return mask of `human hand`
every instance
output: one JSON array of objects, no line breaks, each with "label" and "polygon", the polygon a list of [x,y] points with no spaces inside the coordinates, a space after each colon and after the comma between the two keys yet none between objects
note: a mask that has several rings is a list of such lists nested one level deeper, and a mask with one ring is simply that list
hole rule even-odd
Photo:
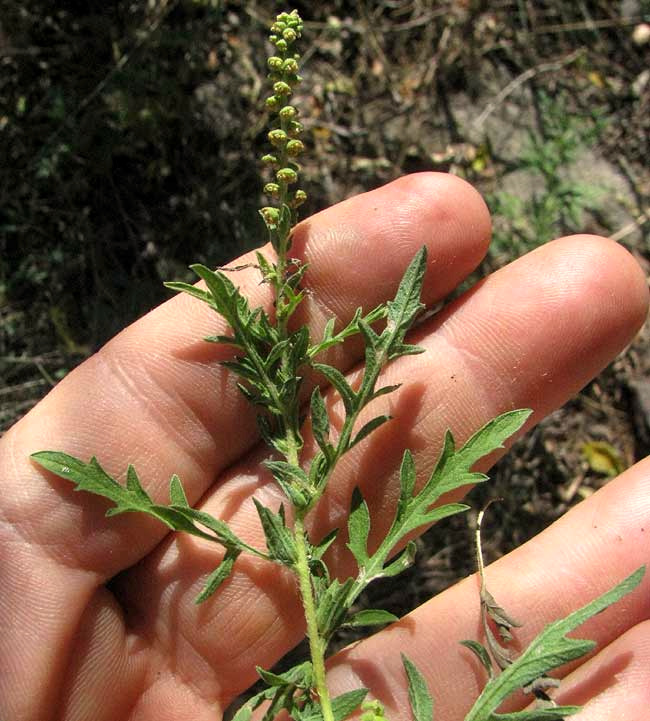
[{"label": "human hand", "polygon": [[[240,537],[264,545],[251,495],[278,504],[276,486],[258,470],[265,451],[259,446],[253,411],[237,391],[231,374],[215,363],[229,351],[199,340],[219,330],[220,319],[193,299],[179,295],[131,326],[65,379],[0,441],[0,589],[0,718],[7,721],[172,721],[213,719],[256,678],[255,664],[268,668],[302,637],[301,613],[292,578],[275,567],[241,556],[232,577],[207,604],[196,606],[193,601],[219,554],[195,538],[171,536],[158,522],[133,514],[105,520],[106,504],[31,464],[28,454],[48,447],[86,459],[95,453],[104,467],[121,477],[130,461],[154,498],[166,498],[169,476],[179,473],[191,501],[228,520]],[[619,245],[588,235],[553,242],[502,270],[418,328],[414,336],[428,353],[402,358],[386,368],[385,383],[408,379],[400,390],[373,403],[375,413],[382,403],[396,419],[343,459],[312,522],[317,534],[342,523],[353,485],[362,486],[378,536],[388,522],[402,449],[411,447],[421,477],[431,470],[447,426],[460,441],[500,411],[532,406],[537,421],[577,391],[627,344],[646,316],[646,282],[632,258]],[[359,304],[369,309],[392,294],[406,265],[423,243],[430,252],[423,298],[432,305],[449,293],[480,261],[490,237],[486,207],[470,186],[451,176],[424,173],[352,199],[301,223],[291,252],[310,263],[305,319],[318,335],[329,315],[348,318]],[[497,599],[528,622],[518,635],[524,645],[546,624],[591,600],[648,560],[650,548],[650,462],[643,462],[625,473],[534,540],[489,568],[489,585]],[[409,716],[399,652],[403,647],[428,677],[436,703],[436,721],[462,720],[483,682],[459,640],[477,637],[478,609],[476,581],[470,578],[424,605],[405,620],[332,659],[331,684],[336,693],[363,684],[385,703],[392,721]],[[583,715],[594,721],[618,717],[646,719],[650,690],[650,580],[630,598],[589,622],[583,634],[598,641],[599,654],[570,670],[559,698],[567,704],[597,696]],[[271,298],[252,269],[239,272],[236,279],[255,305]],[[361,346],[352,343],[330,354],[328,361],[351,373],[359,362]],[[333,552],[342,573],[348,560],[342,547]]]}]

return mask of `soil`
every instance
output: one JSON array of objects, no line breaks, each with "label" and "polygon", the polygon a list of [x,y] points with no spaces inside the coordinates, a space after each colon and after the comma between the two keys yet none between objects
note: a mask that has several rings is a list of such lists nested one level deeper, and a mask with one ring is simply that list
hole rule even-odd
[{"label": "soil", "polygon": [[[540,97],[561,98],[566,114],[587,125],[597,112],[600,128],[594,141],[576,148],[572,160],[557,169],[575,182],[595,183],[607,190],[603,201],[581,209],[582,229],[615,237],[632,251],[646,270],[650,259],[650,42],[639,28],[650,22],[649,2],[488,1],[383,0],[357,3],[332,0],[318,3],[296,3],[306,21],[305,83],[295,99],[305,118],[309,148],[304,167],[304,185],[310,192],[309,213],[413,171],[436,170],[461,174],[487,195],[507,189],[530,201],[539,182],[538,172],[519,163],[531,135],[542,139],[549,133]],[[493,469],[491,483],[471,496],[476,509],[494,495],[507,499],[491,507],[483,530],[487,562],[528,540],[572,506],[605,484],[617,466],[628,467],[650,449],[650,334],[645,328],[623,354],[585,389],[531,432]],[[270,2],[226,2],[215,50],[215,80],[193,90],[217,139],[224,126],[255,128],[233,152],[235,159],[259,154],[261,128],[254,115],[264,92],[262,31],[276,4]],[[420,552],[406,579],[380,586],[363,601],[402,614],[474,570],[470,523],[461,517],[431,530],[419,542]],[[9,338],[5,331],[3,355],[24,360],[7,371],[0,401],[4,425],[12,423],[56,381],[55,371],[82,358],[85,349],[59,343],[55,349],[26,347],[20,329]],[[586,457],[584,444],[606,443],[600,464]],[[507,252],[486,259],[485,273],[512,258]],[[231,192],[246,195],[249,190],[233,175]],[[14,322],[29,333],[25,315]],[[218,66],[221,57],[228,57],[228,68]]]}]

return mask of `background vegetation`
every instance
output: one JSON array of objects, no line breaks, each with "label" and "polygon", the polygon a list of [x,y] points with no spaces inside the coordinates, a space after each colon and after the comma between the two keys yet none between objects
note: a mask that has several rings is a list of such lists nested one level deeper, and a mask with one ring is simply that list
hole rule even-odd
[{"label": "background vegetation", "polygon": [[[264,93],[264,28],[281,4],[267,0],[128,0],[52,3],[42,0],[1,0],[0,29],[0,429],[9,427],[67,372],[122,327],[167,297],[161,280],[189,278],[185,267],[194,260],[216,265],[259,243],[264,234],[255,214],[262,196],[257,159],[265,144],[259,109]],[[296,103],[305,110],[308,150],[304,174],[309,213],[408,172],[436,169],[461,174],[481,189],[495,213],[495,240],[484,273],[554,236],[583,229],[613,236],[628,246],[646,267],[650,252],[650,38],[650,1],[634,0],[492,0],[325,0],[295,3],[306,21],[305,85]],[[490,495],[507,488],[507,502],[491,509],[491,554],[499,553],[522,541],[648,450],[647,339],[643,333],[630,351],[569,404],[527,437],[508,461],[499,465]],[[433,532],[422,542],[442,550],[414,570],[424,582],[383,589],[390,610],[402,611],[471,569],[464,520]]]}]

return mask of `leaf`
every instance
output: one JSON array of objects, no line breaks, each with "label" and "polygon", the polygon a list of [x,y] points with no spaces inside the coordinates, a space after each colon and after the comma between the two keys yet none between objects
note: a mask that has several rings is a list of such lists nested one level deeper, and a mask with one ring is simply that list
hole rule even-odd
[{"label": "leaf", "polygon": [[388,415],[382,415],[374,418],[368,422],[361,428],[348,447],[351,448],[368,436],[368,435],[381,426],[392,419],[392,416]]},{"label": "leaf", "polygon": [[379,609],[365,609],[353,615],[345,622],[344,626],[349,627],[360,627],[382,625],[393,623],[399,621],[399,617],[387,611]]},{"label": "leaf", "polygon": [[[411,541],[402,553],[386,566],[387,561],[395,548],[402,544],[413,530],[432,523],[447,516],[467,510],[465,504],[447,504],[437,507],[432,507],[443,494],[473,482],[484,480],[487,476],[473,471],[472,467],[479,459],[500,447],[507,438],[521,427],[530,414],[529,410],[506,412],[489,422],[472,436],[460,449],[456,449],[452,434],[448,431],[436,467],[420,492],[415,493],[416,475],[412,454],[405,450],[400,469],[400,494],[392,525],[379,547],[362,565],[349,599],[351,604],[369,583],[378,578],[396,575],[410,566],[413,560],[416,547]],[[361,542],[355,550],[361,558]]]},{"label": "leaf", "polygon": [[[636,588],[640,584],[645,572],[645,567],[641,567],[612,589],[568,616],[547,626],[529,645],[522,654],[500,674],[489,681],[464,721],[481,721],[485,719],[500,718],[495,713],[503,701],[512,693],[527,686],[550,671],[591,651],[596,646],[595,642],[589,640],[569,638],[566,635],[595,615],[601,612]],[[532,721],[533,717],[526,721]]]},{"label": "leaf", "polygon": [[[256,551],[248,546],[231,531],[226,523],[206,513],[189,507],[178,478],[173,476],[170,485],[170,493],[181,503],[167,506],[154,503],[142,487],[134,468],[130,465],[127,471],[127,483],[124,487],[106,473],[94,456],[88,464],[62,452],[42,451],[32,455],[33,460],[57,475],[75,483],[75,490],[88,492],[110,499],[115,505],[106,511],[106,517],[128,512],[142,512],[154,517],[173,530],[183,531],[206,540],[219,542],[227,548]],[[197,522],[215,534],[213,535],[207,533],[196,525]]]},{"label": "leaf", "polygon": [[361,704],[364,700],[368,692],[367,688],[359,688],[342,694],[332,699],[332,709],[334,721],[343,721],[349,717]]},{"label": "leaf", "polygon": [[317,600],[317,609],[316,613],[319,632],[321,638],[328,639],[331,635],[341,624],[344,620],[350,604],[348,597],[350,590],[354,583],[354,579],[348,578],[342,584],[338,579],[334,579],[326,588],[324,592],[318,595]]},{"label": "leaf", "polygon": [[625,470],[625,465],[620,454],[611,444],[600,441],[592,441],[582,445],[582,453],[590,467],[593,471],[607,475],[609,477],[613,477],[621,473]]},{"label": "leaf", "polygon": [[170,484],[170,501],[172,505],[189,507],[187,498],[178,475],[174,474],[171,479]]},{"label": "leaf", "polygon": [[413,456],[407,448],[404,452],[400,469],[400,494],[396,511],[396,521],[402,520],[412,498],[416,480],[416,471]]},{"label": "leaf", "polygon": [[388,565],[382,568],[377,577],[392,577],[402,572],[411,566],[415,558],[417,548],[415,542],[410,541],[402,552]]},{"label": "leaf", "polygon": [[264,669],[260,666],[256,666],[256,670],[261,679],[269,686],[281,687],[282,686],[293,686],[297,688],[306,689],[311,688],[313,681],[313,669],[310,661],[306,661],[290,668],[286,672],[277,673]]},{"label": "leaf", "polygon": [[347,545],[354,556],[359,567],[363,567],[368,561],[368,557],[367,546],[370,528],[370,519],[368,507],[363,497],[359,488],[355,487],[352,496],[350,513],[348,519],[348,529],[349,541]]},{"label": "leaf", "polygon": [[353,412],[355,405],[356,395],[341,372],[332,366],[315,362],[312,367],[326,377],[326,378],[337,391],[341,397],[346,411],[349,414]]},{"label": "leaf", "polygon": [[213,532],[219,541],[226,546],[232,546],[242,548],[246,548],[246,546],[231,530],[227,524],[223,521],[214,517],[206,512],[186,506],[180,505],[174,505],[169,507],[176,512],[181,514],[190,521],[197,522]]},{"label": "leaf", "polygon": [[291,501],[293,505],[299,508],[306,508],[311,498],[311,485],[310,480],[306,473],[298,466],[282,461],[272,461],[268,460],[263,463],[271,472],[274,478]]},{"label": "leaf", "polygon": [[494,622],[497,626],[501,637],[504,641],[508,641],[512,640],[512,636],[509,630],[522,626],[522,624],[511,617],[496,601],[486,587],[481,590],[481,603],[487,614]]},{"label": "leaf", "polygon": [[216,310],[216,305],[210,293],[202,289],[190,284],[182,282],[166,282],[162,284],[167,288],[177,292],[183,292],[201,300],[209,305]]},{"label": "leaf", "polygon": [[428,526],[447,517],[468,511],[470,506],[460,503],[451,503],[438,506],[431,510],[426,512],[414,512],[409,515],[408,521],[403,528],[404,532],[417,529],[422,526]]},{"label": "leaf", "polygon": [[494,674],[492,664],[488,650],[479,642],[472,640],[462,640],[460,643],[474,653],[474,654],[488,673],[489,678],[492,678]]},{"label": "leaf", "polygon": [[321,559],[327,550],[335,540],[338,534],[339,529],[337,527],[331,531],[317,544],[311,547],[311,557],[315,559]]},{"label": "leaf", "polygon": [[296,555],[296,551],[294,541],[291,533],[285,525],[283,512],[275,513],[261,504],[257,499],[253,498],[254,503],[261,521],[269,553],[272,559],[290,567],[295,563]]},{"label": "leaf", "polygon": [[31,458],[43,467],[61,477],[75,483],[75,491],[85,491],[100,495],[112,501],[117,505],[130,502],[130,495],[127,490],[105,472],[94,456],[88,464],[65,453],[52,451],[42,451],[32,454]]},{"label": "leaf", "polygon": [[231,326],[237,332],[250,314],[247,302],[227,276],[221,272],[215,272],[201,264],[194,264],[189,267],[204,281],[213,300],[212,304]]},{"label": "leaf", "polygon": [[[332,699],[332,710],[334,721],[343,721],[358,709],[364,700],[368,692],[367,688],[359,688],[342,694]],[[314,705],[308,712],[300,716],[300,721],[323,721],[323,715],[320,706]]]},{"label": "leaf", "polygon": [[503,443],[520,429],[532,412],[527,408],[503,413],[487,423],[472,436],[460,449],[456,450],[452,434],[448,431],[445,437],[444,446],[437,464],[420,496],[431,505],[443,494],[468,484],[485,480],[486,476],[471,470],[476,462],[498,449],[503,448]]},{"label": "leaf", "polygon": [[397,384],[385,386],[378,389],[374,390],[370,400],[373,400],[383,395],[391,393],[400,388],[402,384],[401,383]]},{"label": "leaf", "polygon": [[401,654],[402,660],[407,677],[409,699],[414,721],[433,721],[433,700],[429,691],[428,686],[424,678],[412,661],[410,661],[406,655]]},{"label": "leaf", "polygon": [[330,426],[326,407],[319,387],[315,386],[312,393],[310,405],[311,413],[312,432],[317,443],[323,452],[327,454],[329,445],[328,440],[329,440]]},{"label": "leaf", "polygon": [[550,708],[543,708],[499,714],[500,713],[494,713],[489,716],[488,721],[563,721],[566,717],[577,713],[581,710],[581,706],[558,706]]},{"label": "leaf", "polygon": [[387,325],[380,338],[389,356],[394,357],[400,354],[398,349],[402,344],[406,332],[410,328],[419,312],[424,306],[421,302],[420,298],[426,264],[427,253],[426,248],[422,247],[410,263],[401,281],[394,299],[387,303],[388,311]]},{"label": "leaf", "polygon": [[235,561],[240,553],[238,549],[228,549],[224,557],[221,562],[217,567],[208,577],[204,587],[200,594],[195,598],[195,603],[199,604],[210,598],[228,577],[233,569]]}]

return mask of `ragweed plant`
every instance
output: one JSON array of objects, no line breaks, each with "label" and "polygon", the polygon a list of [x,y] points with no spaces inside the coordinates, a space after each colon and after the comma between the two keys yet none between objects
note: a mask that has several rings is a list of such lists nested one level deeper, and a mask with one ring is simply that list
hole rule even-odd
[{"label": "ragweed plant", "polygon": [[[459,448],[448,431],[437,464],[428,479],[418,487],[413,456],[406,449],[400,467],[400,491],[389,530],[378,544],[369,542],[372,519],[360,489],[353,491],[346,529],[334,529],[322,539],[308,532],[307,516],[317,506],[340,459],[390,418],[381,414],[360,425],[361,412],[377,398],[398,388],[380,384],[382,369],[394,359],[423,351],[408,341],[407,334],[423,308],[420,296],[427,263],[426,250],[420,250],[407,268],[393,300],[365,313],[361,308],[343,328],[330,319],[320,338],[312,338],[308,328],[292,322],[305,294],[301,284],[308,266],[291,256],[292,233],[305,192],[298,187],[303,127],[291,97],[300,80],[296,47],[304,26],[297,12],[281,13],[271,28],[270,40],[275,50],[268,62],[272,93],[264,102],[271,114],[270,151],[262,160],[274,176],[264,187],[270,202],[260,212],[268,234],[269,250],[257,253],[257,270],[274,295],[273,313],[252,306],[227,273],[200,265],[191,266],[204,285],[169,282],[167,287],[187,294],[209,306],[227,321],[230,333],[206,338],[210,342],[227,345],[233,350],[233,359],[223,362],[237,377],[241,392],[257,410],[259,430],[271,452],[264,464],[287,498],[277,511],[254,499],[266,545],[258,549],[236,534],[224,521],[189,505],[181,480],[175,475],[171,478],[168,504],[155,503],[144,489],[134,467],[128,466],[125,486],[111,477],[94,457],[88,463],[57,451],[42,451],[32,457],[45,468],[76,483],[76,489],[101,495],[114,503],[106,515],[139,512],[153,516],[174,531],[188,533],[223,547],[220,563],[208,577],[196,602],[206,603],[236,568],[239,555],[250,554],[291,571],[301,598],[311,658],[281,673],[257,668],[265,687],[239,709],[233,721],[248,721],[256,708],[264,706],[263,721],[269,721],[283,711],[296,721],[341,721],[360,708],[364,721],[384,719],[384,710],[380,702],[367,700],[364,687],[331,699],[326,680],[325,661],[330,640],[342,626],[377,626],[399,620],[382,609],[351,612],[361,593],[375,580],[399,574],[414,561],[414,532],[469,507],[460,503],[439,503],[444,494],[487,479],[471,468],[520,429],[531,411],[514,410],[495,417]],[[641,569],[608,593],[563,620],[547,627],[517,659],[503,645],[516,624],[488,593],[481,564],[481,608],[487,647],[474,640],[464,642],[476,655],[490,677],[466,721],[559,719],[576,711],[577,707],[553,707],[545,691],[552,683],[548,671],[591,650],[593,642],[565,638],[567,633],[639,584]],[[357,334],[365,345],[365,368],[354,386],[337,368],[320,361],[323,352]],[[411,661],[402,656],[414,721],[432,721],[434,706],[424,678]],[[349,578],[336,578],[328,565],[327,550],[339,535],[345,535],[357,569]],[[309,374],[334,388],[343,403],[344,417],[335,430],[320,385],[315,385],[307,401],[304,379]],[[502,715],[497,712],[503,700],[520,688],[528,689],[548,707]],[[313,436],[317,450],[307,455],[303,450],[305,429]],[[501,641],[492,632],[493,625],[500,631]]]}]

